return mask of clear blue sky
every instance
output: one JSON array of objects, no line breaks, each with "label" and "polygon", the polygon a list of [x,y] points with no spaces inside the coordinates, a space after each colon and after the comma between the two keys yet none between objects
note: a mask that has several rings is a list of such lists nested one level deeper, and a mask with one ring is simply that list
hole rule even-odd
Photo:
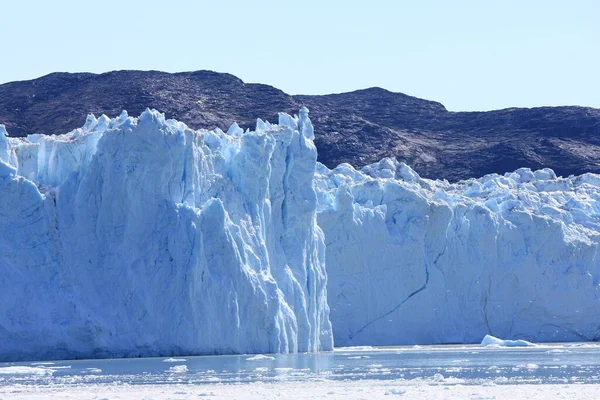
[{"label": "clear blue sky", "polygon": [[291,94],[323,94],[376,86],[442,102],[449,110],[487,110],[512,106],[577,105],[600,107],[600,0],[489,0],[331,1],[325,0],[283,1],[172,0],[166,1],[76,1],[0,0],[0,83],[34,78],[54,71],[99,72],[120,69],[179,71],[206,69],[232,73],[245,81],[271,84]]}]

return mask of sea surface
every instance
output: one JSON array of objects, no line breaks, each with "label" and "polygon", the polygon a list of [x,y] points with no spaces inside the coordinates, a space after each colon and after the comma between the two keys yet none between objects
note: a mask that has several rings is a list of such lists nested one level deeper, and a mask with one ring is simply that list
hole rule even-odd
[{"label": "sea surface", "polygon": [[105,384],[142,385],[166,385],[179,384],[194,385],[290,382],[376,380],[415,381],[461,385],[510,384],[600,384],[600,343],[568,343],[516,348],[464,346],[364,347],[338,348],[333,352],[313,354],[282,354],[147,358],[125,359],[73,360],[41,362],[0,363],[0,388],[27,385],[38,387],[57,385],[61,387]]}]

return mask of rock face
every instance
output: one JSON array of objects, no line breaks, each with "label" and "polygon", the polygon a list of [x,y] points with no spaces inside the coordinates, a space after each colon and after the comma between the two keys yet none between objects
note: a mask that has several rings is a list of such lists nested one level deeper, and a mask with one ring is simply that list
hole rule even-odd
[{"label": "rock face", "polygon": [[293,112],[304,105],[310,109],[313,121],[317,127],[315,143],[319,152],[319,161],[332,168],[345,161],[359,167],[393,156],[409,165],[423,177],[456,180],[482,176],[491,173],[504,173],[523,167],[535,169],[550,167],[560,176],[600,171],[600,110],[580,107],[547,107],[528,109],[509,109],[487,112],[448,112],[441,104],[377,88],[323,96],[292,96],[267,85],[247,84],[232,75],[203,71],[172,74],[159,72],[119,71],[99,75],[55,73],[35,80],[0,85],[0,123],[5,123],[13,137],[36,133],[60,134],[80,126],[89,112],[117,116],[124,108],[137,115],[147,107],[155,108],[195,128],[225,128],[235,121],[244,128],[253,127],[255,117],[275,121],[279,111]]},{"label": "rock face", "polygon": [[313,184],[317,156],[311,124],[304,109],[299,119],[282,114],[280,126],[259,122],[256,132],[244,132],[235,124],[226,134],[221,131],[196,131],[155,111],[146,110],[139,118],[129,118],[125,112],[115,119],[89,117],[84,127],[62,136],[33,135],[25,139],[8,138],[0,131],[0,361],[34,359],[315,351],[332,349],[332,334],[326,295],[325,251],[322,231],[316,224],[316,195]]},{"label": "rock face", "polygon": [[479,343],[486,334],[505,338],[538,341],[591,341],[600,339],[600,257],[600,175],[590,174],[562,179],[548,169],[534,171],[521,169],[503,176],[491,175],[454,184],[423,179],[407,166],[389,158],[358,171],[345,163],[332,170],[319,165],[316,181],[319,204],[318,222],[326,237],[329,302],[336,346],[450,343]]}]

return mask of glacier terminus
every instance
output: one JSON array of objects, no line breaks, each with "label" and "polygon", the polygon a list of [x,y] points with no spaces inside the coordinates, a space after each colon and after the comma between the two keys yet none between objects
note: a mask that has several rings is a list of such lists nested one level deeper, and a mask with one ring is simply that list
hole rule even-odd
[{"label": "glacier terminus", "polygon": [[317,162],[314,133],[306,107],[296,117],[280,113],[278,125],[258,120],[255,131],[244,131],[235,124],[226,131],[194,130],[151,109],[134,118],[124,112],[116,118],[90,116],[83,127],[63,135],[13,138],[0,128],[0,360],[157,356],[281,352],[314,352],[339,346],[451,343],[479,343],[485,335],[533,341],[575,341],[600,339],[600,263],[597,255],[600,238],[600,176],[592,174],[562,178],[549,169],[534,171],[528,169],[453,183],[422,178],[408,166],[390,158],[357,170],[345,163],[331,170]]}]

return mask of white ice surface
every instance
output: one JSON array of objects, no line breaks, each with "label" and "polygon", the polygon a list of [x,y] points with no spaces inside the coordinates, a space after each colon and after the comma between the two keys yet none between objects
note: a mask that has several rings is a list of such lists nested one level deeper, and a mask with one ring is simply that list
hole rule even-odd
[{"label": "white ice surface", "polygon": [[454,183],[422,179],[409,167],[392,159],[385,159],[359,171],[344,163],[331,171],[322,165],[317,167],[316,184],[319,201],[318,223],[325,233],[328,280],[328,294],[336,346],[450,343],[479,343],[487,333],[507,339],[522,339],[534,341],[592,341],[600,338],[600,260],[598,253],[600,234],[600,176],[591,174],[559,179],[548,169],[533,172],[528,169]]},{"label": "white ice surface", "polygon": [[155,111],[146,110],[138,119],[124,113],[116,119],[89,117],[84,127],[62,136],[30,135],[27,140],[7,138],[1,126],[0,130],[0,360],[138,356],[166,356],[194,354],[316,351],[332,349],[332,335],[326,296],[326,278],[323,234],[316,224],[316,195],[313,184],[317,156],[308,112],[302,109],[299,118],[281,115],[282,126],[257,121],[257,132],[243,132],[234,126],[228,134],[221,131],[196,131]]},{"label": "white ice surface", "polygon": [[331,381],[266,383],[227,385],[217,384],[197,386],[182,384],[131,386],[104,384],[79,387],[60,386],[44,387],[11,387],[4,390],[0,387],[0,395],[6,400],[26,398],[30,400],[62,399],[90,400],[107,399],[133,400],[143,399],[182,400],[193,398],[263,400],[287,398],[292,399],[346,399],[350,400],[393,399],[414,400],[433,399],[462,400],[469,399],[476,400],[501,399],[512,400],[517,399],[540,400],[556,399],[583,400],[600,398],[600,385],[564,384],[497,384],[493,382],[483,385],[468,385],[450,382],[362,380],[364,381]]}]

